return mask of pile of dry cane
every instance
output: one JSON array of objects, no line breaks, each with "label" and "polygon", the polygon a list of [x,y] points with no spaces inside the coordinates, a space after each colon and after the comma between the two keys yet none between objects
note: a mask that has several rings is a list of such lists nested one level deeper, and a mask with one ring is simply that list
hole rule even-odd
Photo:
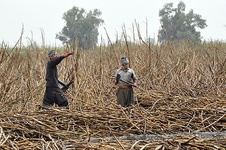
[{"label": "pile of dry cane", "polygon": [[70,110],[54,107],[37,110],[33,112],[12,113],[4,112],[0,112],[0,149],[89,149],[153,149],[226,149],[226,110],[225,97],[199,97],[201,98],[172,96],[165,94],[152,91],[152,94],[144,93],[137,94],[138,103],[131,107],[125,108],[113,104],[105,107],[93,104],[84,104],[78,109],[74,110]]}]

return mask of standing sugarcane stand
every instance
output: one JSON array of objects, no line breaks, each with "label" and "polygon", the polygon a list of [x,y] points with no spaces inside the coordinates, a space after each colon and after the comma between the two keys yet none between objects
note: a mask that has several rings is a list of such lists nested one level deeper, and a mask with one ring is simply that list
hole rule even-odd
[{"label": "standing sugarcane stand", "polygon": [[121,60],[122,67],[120,68],[116,71],[114,83],[119,86],[116,94],[117,96],[117,104],[122,105],[120,106],[126,107],[130,106],[135,103],[134,98],[133,88],[131,87],[137,87],[137,80],[136,76],[134,72],[128,65],[129,65],[129,61],[126,57],[122,57]]}]

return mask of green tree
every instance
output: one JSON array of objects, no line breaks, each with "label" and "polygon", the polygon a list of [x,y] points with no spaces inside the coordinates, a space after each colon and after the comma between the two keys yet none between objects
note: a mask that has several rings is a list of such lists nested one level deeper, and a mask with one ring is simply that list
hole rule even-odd
[{"label": "green tree", "polygon": [[78,43],[81,48],[85,49],[89,49],[93,46],[96,46],[98,41],[98,34],[99,36],[98,28],[104,21],[98,17],[102,14],[97,8],[93,11],[89,11],[88,13],[83,9],[84,8],[80,9],[78,7],[74,7],[65,13],[64,12],[63,18],[66,22],[66,24],[63,28],[62,31],[57,34],[56,37],[58,39],[64,44],[68,44],[71,46],[75,44],[76,43]]},{"label": "green tree", "polygon": [[195,14],[192,9],[191,9],[189,13],[185,14],[185,7],[186,9],[185,3],[181,1],[178,5],[177,8],[173,8],[173,3],[168,3],[164,5],[164,8],[159,11],[160,21],[162,27],[159,32],[158,37],[159,41],[161,42],[170,41],[185,40],[187,39],[193,41],[201,41],[201,36],[199,31],[197,31],[197,28],[203,29],[207,27],[206,20],[202,19],[201,20],[201,15]]}]

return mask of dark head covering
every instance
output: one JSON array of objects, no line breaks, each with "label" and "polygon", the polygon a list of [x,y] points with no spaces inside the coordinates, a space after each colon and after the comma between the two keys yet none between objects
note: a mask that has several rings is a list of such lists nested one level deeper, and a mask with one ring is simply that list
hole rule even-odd
[{"label": "dark head covering", "polygon": [[51,50],[50,52],[49,50],[48,56],[50,57],[57,54],[56,50]]}]

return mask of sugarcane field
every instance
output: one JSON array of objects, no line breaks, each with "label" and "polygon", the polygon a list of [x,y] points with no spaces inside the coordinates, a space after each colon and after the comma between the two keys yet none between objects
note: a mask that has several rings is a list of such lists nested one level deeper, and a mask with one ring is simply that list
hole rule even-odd
[{"label": "sugarcane field", "polygon": [[[145,150],[154,149],[158,150],[169,149],[204,149],[213,150],[226,149],[226,44],[221,42],[197,43],[187,41],[183,42],[168,42],[164,44],[152,44],[143,42],[137,43],[112,43],[108,45],[101,45],[90,50],[83,50],[78,47],[57,47],[51,48],[44,45],[40,46],[31,45],[23,48],[18,42],[14,47],[9,47],[2,42],[0,50],[0,149],[6,150],[23,149],[37,150],[41,149],[56,150],[66,149],[91,150]],[[65,92],[68,102],[68,108],[60,107],[55,104],[51,106],[44,106],[43,102],[46,86],[46,70],[48,58],[48,52],[53,49],[57,51],[58,57],[66,54],[70,56],[57,65],[59,79],[66,83],[70,82],[70,86]],[[129,59],[129,65],[137,75],[137,86],[133,87],[134,97],[134,104],[126,107],[117,104],[117,94],[118,85],[114,84],[116,70],[121,66],[120,58],[125,56]]]}]

